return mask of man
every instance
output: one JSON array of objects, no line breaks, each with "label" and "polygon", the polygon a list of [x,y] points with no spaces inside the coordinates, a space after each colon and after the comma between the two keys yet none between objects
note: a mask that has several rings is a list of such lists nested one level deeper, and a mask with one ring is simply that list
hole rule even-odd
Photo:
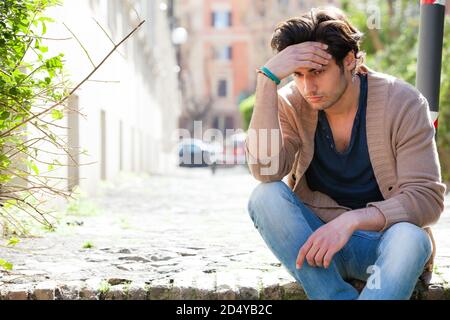
[{"label": "man", "polygon": [[[434,137],[435,130],[430,118],[426,99],[412,86],[391,76],[372,71],[362,64],[362,55],[359,49],[361,34],[338,9],[320,9],[279,24],[272,35],[271,45],[278,53],[258,71],[255,106],[246,143],[247,159],[252,175],[261,182],[252,193],[248,206],[249,213],[256,227],[271,250],[289,272],[302,286],[310,299],[409,299],[419,278],[424,271],[431,271],[434,248],[428,226],[437,222],[444,207],[445,185],[441,183],[440,168]],[[367,282],[360,293],[349,282],[352,278]],[[277,92],[277,83],[291,75],[293,80]],[[288,185],[281,180],[287,176]]]}]

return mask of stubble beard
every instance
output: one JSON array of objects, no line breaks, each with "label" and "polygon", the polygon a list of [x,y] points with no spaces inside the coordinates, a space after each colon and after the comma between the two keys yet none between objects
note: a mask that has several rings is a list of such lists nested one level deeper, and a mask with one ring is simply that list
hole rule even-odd
[{"label": "stubble beard", "polygon": [[332,107],[333,106],[339,101],[347,89],[349,85],[348,81],[345,77],[344,73],[342,71],[340,81],[338,82],[342,84],[342,85],[339,90],[335,93],[333,95],[330,100],[324,103],[324,104],[317,107],[314,109],[321,110],[325,110]]}]

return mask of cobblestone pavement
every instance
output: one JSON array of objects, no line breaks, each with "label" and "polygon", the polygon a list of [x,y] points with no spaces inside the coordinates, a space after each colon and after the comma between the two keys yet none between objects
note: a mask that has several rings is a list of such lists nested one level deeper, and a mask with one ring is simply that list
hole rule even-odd
[{"label": "cobblestone pavement", "polygon": [[[64,216],[56,232],[46,233],[41,237],[24,239],[14,248],[0,247],[0,258],[12,263],[14,267],[12,271],[0,271],[0,299],[221,299],[306,299],[301,289],[268,249],[255,228],[246,210],[248,197],[258,182],[249,175],[245,167],[219,168],[214,176],[209,169],[196,169],[178,168],[169,176],[122,177],[119,182],[106,184],[92,201],[100,209],[86,215],[82,205],[79,214]],[[445,298],[450,272],[450,218],[450,198],[446,200],[447,208],[439,224],[433,228],[438,245],[437,267],[433,277],[433,285],[429,291],[418,298],[429,299],[440,299]]]}]

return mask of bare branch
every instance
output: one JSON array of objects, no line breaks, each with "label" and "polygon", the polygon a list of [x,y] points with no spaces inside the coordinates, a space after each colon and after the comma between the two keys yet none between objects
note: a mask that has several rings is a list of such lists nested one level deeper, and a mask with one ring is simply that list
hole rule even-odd
[{"label": "bare branch", "polygon": [[63,98],[57,103],[53,105],[41,112],[25,120],[21,123],[9,129],[1,134],[0,137],[4,137],[14,130],[22,126],[32,120],[46,113],[64,102],[80,87],[98,70],[111,55],[120,45],[124,42],[138,29],[146,22],[144,20],[137,26],[113,48],[95,68],[73,89],[72,89],[70,93]]},{"label": "bare branch", "polygon": [[65,23],[63,23],[64,27],[69,31],[79,44],[85,53],[92,65],[95,69],[95,64],[91,58],[86,48],[85,47],[78,38],[72,31]]}]

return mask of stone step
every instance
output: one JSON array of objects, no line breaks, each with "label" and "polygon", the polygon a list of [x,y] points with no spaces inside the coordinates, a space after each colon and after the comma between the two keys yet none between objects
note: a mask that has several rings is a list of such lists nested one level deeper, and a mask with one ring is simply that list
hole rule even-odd
[{"label": "stone step", "polygon": [[[279,285],[272,285],[258,289],[250,287],[240,287],[236,289],[223,285],[213,290],[208,290],[191,287],[182,287],[167,285],[152,286],[132,283],[123,283],[110,281],[113,285],[106,282],[95,288],[86,283],[58,284],[52,281],[39,283],[32,287],[28,285],[6,285],[1,288],[0,295],[0,300],[308,300],[302,288],[295,282]],[[430,285],[427,291],[417,287],[412,296],[411,300],[445,300],[450,299],[450,288],[439,285]]]}]

